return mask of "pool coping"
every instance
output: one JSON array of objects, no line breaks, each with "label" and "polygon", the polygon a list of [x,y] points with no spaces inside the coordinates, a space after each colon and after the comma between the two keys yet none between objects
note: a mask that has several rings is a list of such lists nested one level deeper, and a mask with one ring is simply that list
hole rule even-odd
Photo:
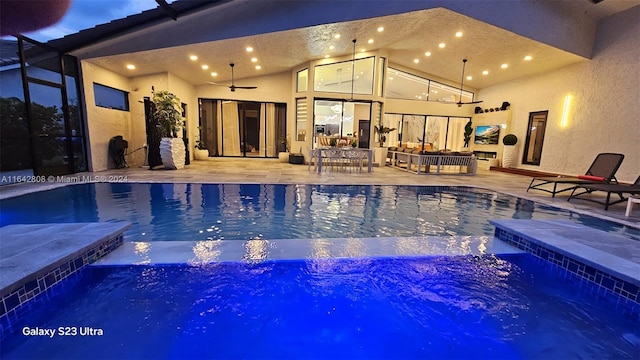
[{"label": "pool coping", "polygon": [[[574,276],[595,286],[598,294],[611,294],[619,297],[624,312],[640,318],[640,243],[630,239],[563,220],[537,220],[491,220],[490,223],[496,227],[495,236],[501,240],[513,245],[565,270]],[[579,237],[581,242],[574,241]]]},{"label": "pool coping", "polygon": [[44,294],[61,281],[75,274],[88,265],[108,254],[124,242],[123,232],[132,226],[127,222],[114,222],[110,223],[80,223],[22,224],[8,225],[0,228],[1,250],[0,257],[0,329],[4,333],[19,316],[19,314],[29,302]]}]

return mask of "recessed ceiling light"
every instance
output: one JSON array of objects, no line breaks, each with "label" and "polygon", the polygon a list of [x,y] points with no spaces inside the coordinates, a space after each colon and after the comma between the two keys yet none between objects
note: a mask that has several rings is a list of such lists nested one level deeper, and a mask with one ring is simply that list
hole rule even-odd
[{"label": "recessed ceiling light", "polygon": [[261,66],[260,65],[256,65],[255,68],[256,70],[260,70],[261,68]]},{"label": "recessed ceiling light", "polygon": [[339,34],[335,34],[334,37],[336,39],[338,39],[342,36]]},{"label": "recessed ceiling light", "polygon": [[417,58],[412,61],[416,64],[420,63],[419,62],[419,58],[418,60]]},{"label": "recessed ceiling light", "polygon": [[211,72],[211,76],[215,77],[219,75],[218,74],[217,72]]},{"label": "recessed ceiling light", "polygon": [[252,60],[251,61],[255,63],[256,61],[257,63],[258,59],[254,57],[250,59]]},{"label": "recessed ceiling light", "polygon": [[330,51],[331,50],[335,49],[335,46],[331,45],[329,47]]},{"label": "recessed ceiling light", "polygon": [[528,55],[524,57],[525,62],[526,61],[530,61],[532,60],[532,56]]},{"label": "recessed ceiling light", "polygon": [[200,66],[202,67],[202,69],[206,70],[210,67],[209,66],[205,64],[205,65]]},{"label": "recessed ceiling light", "polygon": [[126,67],[127,69],[132,70],[136,69],[135,65],[131,64],[127,64]]},{"label": "recessed ceiling light", "polygon": [[489,71],[485,70],[481,73],[484,75],[488,75],[489,73]]},{"label": "recessed ceiling light", "polygon": [[368,44],[370,44],[374,43],[374,39],[369,39],[368,42]]},{"label": "recessed ceiling light", "polygon": [[361,48],[360,51],[362,53],[366,52],[366,49],[365,48]]},{"label": "recessed ceiling light", "polygon": [[198,59],[199,58],[195,55],[191,55],[189,58],[194,61]]},{"label": "recessed ceiling light", "polygon": [[431,52],[430,51],[426,51],[424,55],[428,57],[432,56],[431,55]]},{"label": "recessed ceiling light", "polygon": [[437,46],[439,46],[439,48],[445,48],[446,44],[445,46],[445,43],[441,43]]},{"label": "recessed ceiling light", "polygon": [[472,80],[473,79],[472,76],[468,76],[467,75],[466,80]]},{"label": "recessed ceiling light", "polygon": [[330,56],[331,55],[328,54],[324,55],[324,58],[329,58]]},{"label": "recessed ceiling light", "polygon": [[384,27],[382,26],[381,26],[377,28],[378,33],[379,32],[383,32],[384,31]]},{"label": "recessed ceiling light", "polygon": [[246,50],[248,52],[252,52],[253,50],[253,48],[251,47],[247,47]]},{"label": "recessed ceiling light", "polygon": [[461,31],[457,31],[459,32],[456,32],[455,36],[458,37],[462,37],[463,33]]},{"label": "recessed ceiling light", "polygon": [[508,68],[508,64],[504,63],[506,64],[502,64],[501,67],[503,69],[504,69]]}]

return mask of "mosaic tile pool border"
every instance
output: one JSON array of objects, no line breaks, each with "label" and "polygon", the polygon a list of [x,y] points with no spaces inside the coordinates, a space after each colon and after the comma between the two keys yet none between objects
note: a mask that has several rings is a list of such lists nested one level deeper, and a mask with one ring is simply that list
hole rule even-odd
[{"label": "mosaic tile pool border", "polygon": [[591,266],[539,244],[529,240],[504,228],[496,227],[495,232],[495,236],[499,239],[518,248],[526,251],[539,258],[565,270],[578,281],[586,281],[590,285],[591,291],[595,291],[595,296],[607,296],[611,299],[614,299],[614,305],[625,314],[640,319],[640,288],[636,285],[604,272]]},{"label": "mosaic tile pool border", "polygon": [[52,287],[61,281],[77,274],[83,268],[108,254],[124,243],[124,235],[121,233],[96,244],[81,254],[66,258],[53,265],[54,269],[44,270],[36,274],[34,279],[28,280],[7,294],[2,294],[0,301],[0,338],[11,331],[12,325],[15,322],[26,312],[31,308],[46,298]]}]

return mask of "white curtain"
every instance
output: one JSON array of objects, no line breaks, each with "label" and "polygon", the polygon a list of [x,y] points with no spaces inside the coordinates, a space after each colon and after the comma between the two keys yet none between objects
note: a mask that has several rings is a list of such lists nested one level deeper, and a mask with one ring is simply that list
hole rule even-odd
[{"label": "white curtain", "polygon": [[223,139],[223,156],[238,156],[242,155],[240,149],[240,141],[239,118],[237,101],[222,101],[222,117],[223,129],[222,133]]},{"label": "white curtain", "polygon": [[266,106],[265,116],[266,118],[266,126],[262,127],[261,142],[266,139],[266,156],[271,157],[277,157],[276,140],[276,109],[274,103],[267,103]]}]

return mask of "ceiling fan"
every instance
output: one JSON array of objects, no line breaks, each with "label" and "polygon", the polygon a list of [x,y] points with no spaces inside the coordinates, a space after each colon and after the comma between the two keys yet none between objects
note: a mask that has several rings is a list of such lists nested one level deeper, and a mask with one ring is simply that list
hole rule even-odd
[{"label": "ceiling fan", "polygon": [[235,86],[234,73],[234,68],[235,64],[234,63],[230,63],[232,78],[231,85],[220,84],[218,83],[208,81],[206,82],[213,85],[229,87],[232,92],[233,92],[237,89],[257,89],[257,87],[255,86]]},{"label": "ceiling fan", "polygon": [[481,101],[462,102],[462,97],[464,80],[465,68],[467,60],[468,59],[463,59],[462,76],[460,88],[460,96],[459,100],[456,104],[460,107],[463,105],[472,104],[477,104],[483,102],[480,100]]}]

